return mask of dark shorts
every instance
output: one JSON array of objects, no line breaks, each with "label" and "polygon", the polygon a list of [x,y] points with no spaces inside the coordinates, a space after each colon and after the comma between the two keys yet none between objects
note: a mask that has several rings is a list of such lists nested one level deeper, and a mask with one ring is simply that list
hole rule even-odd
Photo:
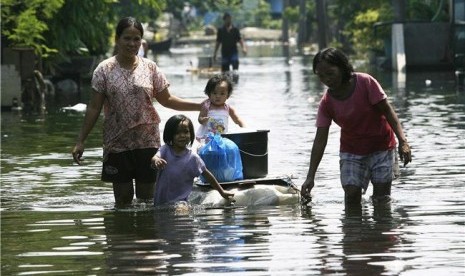
[{"label": "dark shorts", "polygon": [[154,148],[148,148],[144,149],[138,149],[117,153],[109,153],[107,160],[103,162],[101,180],[106,182],[119,183],[132,182],[133,179],[141,183],[154,183],[156,180],[157,171],[151,167],[151,159],[156,153],[158,149]]},{"label": "dark shorts", "polygon": [[238,53],[234,53],[230,55],[223,55],[222,58],[222,70],[223,72],[231,70],[230,69],[230,67],[232,64],[233,70],[238,70],[239,64],[239,60]]}]

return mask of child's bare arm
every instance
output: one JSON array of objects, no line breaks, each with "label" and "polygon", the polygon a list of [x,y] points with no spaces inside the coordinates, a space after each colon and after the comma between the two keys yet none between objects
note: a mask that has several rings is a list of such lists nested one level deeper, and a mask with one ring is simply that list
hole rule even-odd
[{"label": "child's bare arm", "polygon": [[234,108],[232,107],[230,107],[229,110],[229,114],[231,118],[235,123],[241,127],[245,127],[245,123],[242,120],[237,114]]},{"label": "child's bare arm", "polygon": [[214,176],[207,168],[202,174],[202,175],[210,184],[212,186],[220,193],[223,198],[234,201],[235,200],[231,198],[234,197],[234,193],[232,193],[223,189]]}]

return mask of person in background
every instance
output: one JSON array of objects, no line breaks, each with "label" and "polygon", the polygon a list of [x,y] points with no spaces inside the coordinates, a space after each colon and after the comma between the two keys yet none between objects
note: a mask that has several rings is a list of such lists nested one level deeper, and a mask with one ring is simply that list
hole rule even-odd
[{"label": "person in background", "polygon": [[141,42],[141,46],[139,48],[137,55],[141,57],[147,58],[149,47],[148,49],[148,44],[146,40],[144,39],[142,39]]},{"label": "person in background", "polygon": [[84,143],[88,135],[94,126],[103,108],[104,112],[103,133],[103,163],[101,179],[106,182],[112,182],[115,201],[117,207],[131,204],[135,193],[136,198],[144,201],[152,199],[156,175],[156,171],[151,168],[151,159],[160,146],[160,137],[159,128],[160,118],[153,104],[153,99],[165,107],[177,110],[195,111],[200,109],[200,103],[187,101],[170,94],[168,81],[155,62],[136,55],[142,43],[143,29],[141,23],[134,18],[128,17],[120,20],[116,28],[115,40],[118,50],[117,54],[101,62],[94,71],[91,83],[92,88],[91,97],[86,112],[83,124],[72,152],[73,160],[80,165],[84,149]]},{"label": "person in background", "polygon": [[395,111],[388,101],[385,93],[376,79],[365,73],[355,72],[346,55],[333,47],[319,51],[313,60],[313,71],[327,88],[320,102],[317,115],[316,124],[317,129],[312,148],[309,168],[307,176],[301,188],[301,194],[304,200],[308,201],[313,187],[318,166],[323,156],[328,138],[329,129],[332,120],[341,127],[340,146],[340,174],[341,183],[345,193],[345,204],[360,204],[362,191],[366,191],[370,180],[373,185],[373,201],[389,201],[391,192],[391,185],[393,178],[393,168],[397,160],[395,152],[396,143],[395,135],[399,143],[398,148],[399,154],[405,165],[412,161],[411,149]]},{"label": "person in background", "polygon": [[[47,88],[42,73],[38,70],[33,70],[33,77],[26,79],[23,85],[21,97],[21,101],[24,107],[24,112],[27,114],[39,114],[43,115],[46,113],[46,109],[45,96]],[[16,102],[16,104],[18,108],[20,103]]]},{"label": "person in background", "polygon": [[228,13],[224,13],[223,19],[224,25],[218,29],[213,57],[213,60],[216,61],[217,52],[221,44],[221,51],[222,57],[221,68],[222,72],[230,71],[230,66],[232,66],[233,70],[237,71],[239,67],[239,58],[237,46],[237,42],[241,45],[242,51],[245,56],[247,53],[247,49],[243,40],[240,33],[239,29],[232,25],[232,16]]},{"label": "person in background", "polygon": [[243,121],[237,114],[234,108],[227,103],[226,104],[227,99],[231,96],[233,88],[233,84],[228,76],[224,74],[217,74],[210,78],[206,86],[204,92],[209,98],[203,102],[198,118],[199,123],[201,124],[196,134],[196,138],[199,140],[206,139],[209,132],[214,134],[219,133],[228,133],[228,125],[229,117],[231,117],[234,122],[241,127],[245,127],[245,123]]},{"label": "person in background", "polygon": [[210,171],[206,167],[200,156],[190,149],[193,143],[195,135],[192,121],[184,115],[175,115],[168,119],[164,128],[163,139],[165,143],[153,157],[151,161],[153,167],[158,170],[158,174],[154,197],[154,205],[170,204],[187,200],[192,191],[194,178],[202,175],[221,195],[225,199],[230,200],[235,194],[224,190]]}]

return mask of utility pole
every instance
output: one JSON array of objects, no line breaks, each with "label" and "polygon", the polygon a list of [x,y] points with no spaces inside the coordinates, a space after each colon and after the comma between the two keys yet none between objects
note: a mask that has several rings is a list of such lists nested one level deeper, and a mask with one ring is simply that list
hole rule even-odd
[{"label": "utility pole", "polygon": [[289,24],[288,19],[285,15],[284,13],[289,4],[289,0],[283,0],[283,4],[282,19],[282,41],[284,44],[288,44],[289,40]]},{"label": "utility pole", "polygon": [[283,53],[283,57],[284,55],[287,59],[288,60],[290,59],[289,42],[289,24],[287,16],[286,17],[284,13],[289,4],[289,0],[283,0],[282,22],[282,37]]},{"label": "utility pole", "polygon": [[303,47],[305,42],[307,42],[307,26],[306,7],[306,1],[304,0],[300,0],[299,3],[299,18],[298,37],[298,47],[301,51]]},{"label": "utility pole", "polygon": [[405,4],[403,0],[392,0],[392,4],[394,13],[394,22],[391,28],[391,33],[392,37],[391,41],[392,45],[392,51],[391,55],[392,61],[392,67],[394,71],[404,72],[406,68],[406,58],[404,36],[404,31],[405,11]]},{"label": "utility pole", "polygon": [[317,34],[318,32],[318,42],[319,50],[323,49],[327,47],[326,32],[327,27],[326,16],[326,5],[325,0],[316,0],[316,13],[318,29]]},{"label": "utility pole", "polygon": [[394,21],[398,23],[402,22],[402,24],[405,20],[405,13],[406,15],[405,8],[405,4],[403,0],[392,0],[393,11],[394,15]]}]

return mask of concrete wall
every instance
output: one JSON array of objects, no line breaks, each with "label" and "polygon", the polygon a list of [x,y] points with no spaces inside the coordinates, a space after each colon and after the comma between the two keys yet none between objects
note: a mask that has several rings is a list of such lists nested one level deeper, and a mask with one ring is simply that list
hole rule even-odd
[{"label": "concrete wall", "polygon": [[20,105],[21,101],[21,81],[19,72],[16,69],[16,65],[8,65],[2,64],[1,67],[1,107],[11,107],[13,103],[14,97]]},{"label": "concrete wall", "polygon": [[22,81],[30,78],[34,78],[35,55],[32,49],[20,49],[2,48],[1,80],[1,107],[12,107],[13,98],[17,99],[20,106],[21,104]]},{"label": "concrete wall", "polygon": [[416,67],[425,69],[429,69],[431,67],[453,67],[452,50],[451,40],[450,23],[438,22],[426,22],[424,23],[406,23],[404,26],[404,35],[406,59],[407,67]]}]

